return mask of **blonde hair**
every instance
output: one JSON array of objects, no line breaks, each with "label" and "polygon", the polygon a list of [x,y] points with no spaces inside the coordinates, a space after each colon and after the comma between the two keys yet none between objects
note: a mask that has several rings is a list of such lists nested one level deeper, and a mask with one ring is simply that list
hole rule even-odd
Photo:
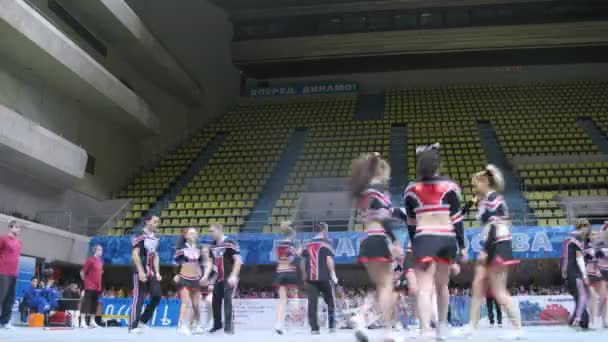
[{"label": "blonde hair", "polygon": [[490,188],[496,191],[500,192],[504,191],[505,183],[504,177],[502,173],[499,168],[492,164],[488,164],[482,171],[477,172],[474,176],[475,179],[479,179],[481,177],[486,177],[488,180]]},{"label": "blonde hair", "polygon": [[378,170],[382,170],[382,178],[385,182],[389,180],[391,171],[390,166],[386,160],[382,159],[380,154],[376,152],[366,154],[357,159],[353,160],[351,166],[351,175],[349,181],[350,188],[353,195],[357,197],[363,192],[372,180],[372,179],[376,177]]}]

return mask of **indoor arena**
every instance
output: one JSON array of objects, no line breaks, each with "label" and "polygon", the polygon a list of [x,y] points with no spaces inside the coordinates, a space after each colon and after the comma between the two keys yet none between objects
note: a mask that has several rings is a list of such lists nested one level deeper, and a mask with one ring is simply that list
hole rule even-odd
[{"label": "indoor arena", "polygon": [[608,337],[608,2],[598,0],[0,0],[0,341],[27,342],[207,340],[221,342],[246,340],[360,342],[529,340],[539,342],[592,341]]}]

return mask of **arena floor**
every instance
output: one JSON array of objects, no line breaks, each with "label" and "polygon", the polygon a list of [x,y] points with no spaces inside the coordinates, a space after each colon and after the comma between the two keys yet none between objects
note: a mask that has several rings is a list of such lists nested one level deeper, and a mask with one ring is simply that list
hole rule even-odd
[{"label": "arena floor", "polygon": [[[355,341],[351,330],[343,330],[331,335],[327,334],[312,336],[306,331],[292,331],[280,337],[271,331],[263,330],[252,330],[242,331],[232,336],[222,334],[210,336],[205,335],[185,337],[177,335],[175,329],[151,329],[141,335],[128,335],[125,328],[101,328],[93,330],[45,331],[41,329],[25,328],[18,328],[13,331],[0,331],[0,341],[21,342],[111,342],[130,341],[153,342],[167,342],[178,339],[182,341],[201,341],[201,340],[222,342],[235,341],[264,342],[277,342],[281,341],[296,342],[330,341],[335,342],[351,342]],[[597,341],[608,336],[608,331],[577,332],[567,327],[527,327],[526,332],[526,341],[551,342],[570,342],[576,339],[583,341]],[[500,340],[496,337],[506,330],[500,329],[483,329],[478,336],[470,339],[451,338],[452,341],[483,342]],[[381,331],[373,331],[372,336],[372,341],[381,341]],[[414,340],[406,333],[402,333],[403,341]]]}]

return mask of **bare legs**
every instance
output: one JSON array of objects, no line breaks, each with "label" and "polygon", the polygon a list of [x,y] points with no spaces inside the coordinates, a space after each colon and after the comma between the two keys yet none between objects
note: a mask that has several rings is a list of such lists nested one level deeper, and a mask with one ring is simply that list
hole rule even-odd
[{"label": "bare legs", "polygon": [[393,273],[392,264],[387,262],[377,262],[373,263],[369,263],[365,264],[367,270],[370,277],[374,282],[376,286],[377,298],[383,321],[385,322],[385,331],[388,340],[392,332],[392,323],[391,325],[395,305],[394,298],[395,300],[393,284]]},{"label": "bare legs", "polygon": [[595,323],[597,317],[599,314],[603,326],[608,328],[608,290],[606,281],[600,280],[601,281],[594,282],[590,288],[590,300],[589,304],[590,320],[590,326],[599,326],[599,324]]},{"label": "bare legs", "polygon": [[487,287],[487,269],[485,265],[479,264],[475,266],[475,272],[474,279],[472,285],[472,296],[470,310],[470,324],[472,329],[477,329],[480,318],[480,312],[481,306],[484,300]]},{"label": "bare legs", "polygon": [[201,310],[200,312],[201,296],[200,291],[196,290],[190,290],[190,301],[192,308],[192,319],[190,323],[194,326],[194,333],[198,334],[203,332],[201,325]]},{"label": "bare legs", "polygon": [[200,291],[186,288],[185,287],[180,290],[181,307],[180,305],[180,319],[178,329],[179,333],[187,335],[191,333],[191,327],[193,331],[196,335],[202,333],[202,329],[200,319],[200,302],[201,298]]},{"label": "bare legs", "polygon": [[488,273],[489,283],[495,297],[496,302],[504,307],[511,322],[514,329],[519,330],[521,327],[521,314],[518,305],[516,305],[507,289],[508,270],[507,266],[493,266]]},{"label": "bare legs", "polygon": [[179,321],[178,327],[178,331],[183,334],[188,334],[191,320],[188,308],[192,305],[191,300],[190,293],[189,289],[183,287],[180,291],[180,297],[181,301]]},{"label": "bare legs", "polygon": [[276,332],[283,335],[283,328],[285,319],[288,296],[287,291],[287,286],[279,286],[278,289],[279,300],[278,301],[276,311],[276,320],[277,320],[275,328]]},{"label": "bare legs", "polygon": [[431,328],[430,324],[433,313],[433,291],[436,296],[437,300],[436,306],[438,315],[438,326],[440,329],[447,324],[447,317],[449,302],[449,293],[448,289],[449,275],[449,264],[430,262],[428,263],[421,263],[417,264],[415,269],[418,286],[418,292],[416,297],[418,314],[420,319],[421,327],[421,334],[426,335],[431,332]]}]

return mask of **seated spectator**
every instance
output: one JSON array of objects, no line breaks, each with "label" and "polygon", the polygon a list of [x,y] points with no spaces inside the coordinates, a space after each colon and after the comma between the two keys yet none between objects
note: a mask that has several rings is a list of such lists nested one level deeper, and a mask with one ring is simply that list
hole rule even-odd
[{"label": "seated spectator", "polygon": [[20,304],[19,309],[22,314],[21,318],[23,323],[27,321],[27,314],[26,316],[27,311],[37,312],[36,299],[40,290],[38,287],[39,282],[37,278],[33,277],[30,282],[30,286],[24,289],[22,302]]},{"label": "seated spectator", "polygon": [[41,294],[47,302],[49,307],[47,311],[55,311],[59,309],[59,299],[62,297],[58,290],[55,286],[55,282],[53,279],[49,279],[46,286],[41,293]]},{"label": "seated spectator", "polygon": [[72,327],[78,326],[78,320],[80,316],[79,306],[80,302],[80,290],[77,284],[72,283],[64,290],[62,299],[60,302],[60,310],[66,311],[71,317],[71,321],[70,322]]}]

